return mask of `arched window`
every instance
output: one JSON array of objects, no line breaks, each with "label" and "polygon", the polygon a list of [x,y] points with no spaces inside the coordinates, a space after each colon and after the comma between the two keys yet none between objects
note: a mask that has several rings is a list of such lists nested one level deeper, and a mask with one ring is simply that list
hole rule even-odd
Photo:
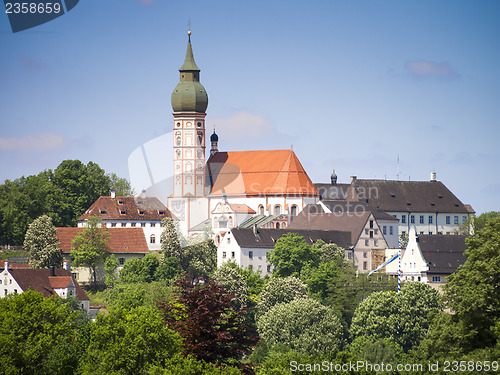
[{"label": "arched window", "polygon": [[281,215],[281,207],[278,203],[278,205],[275,205],[274,208],[274,215]]},{"label": "arched window", "polygon": [[178,136],[176,138],[176,145],[179,146],[181,145],[181,138],[182,137]]},{"label": "arched window", "polygon": [[214,218],[213,221],[213,226],[214,228],[218,228],[218,222],[217,218]]},{"label": "arched window", "polygon": [[278,221],[275,226],[276,226],[276,229],[280,229],[280,224]]},{"label": "arched window", "polygon": [[179,160],[181,157],[181,150],[177,149],[179,150],[176,150],[176,155]]},{"label": "arched window", "polygon": [[228,220],[229,229],[230,228],[234,227],[233,226],[233,219],[231,215]]},{"label": "arched window", "polygon": [[291,213],[291,217],[292,219],[296,216],[297,216],[298,207],[296,205],[292,205],[290,215]]},{"label": "arched window", "polygon": [[155,234],[152,234],[150,237],[150,242],[151,244],[155,244],[156,243],[156,239]]},{"label": "arched window", "polygon": [[259,215],[262,215],[263,217],[264,213],[264,207],[263,205],[259,205],[258,209]]}]

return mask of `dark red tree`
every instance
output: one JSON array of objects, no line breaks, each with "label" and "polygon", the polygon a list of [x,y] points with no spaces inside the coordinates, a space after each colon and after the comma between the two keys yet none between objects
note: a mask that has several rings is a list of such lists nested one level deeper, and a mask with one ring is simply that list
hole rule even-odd
[{"label": "dark red tree", "polygon": [[187,276],[174,282],[177,288],[174,300],[161,302],[159,306],[164,313],[164,318],[169,327],[178,332],[184,340],[184,354],[190,354],[199,359],[211,363],[232,364],[241,359],[258,340],[258,335],[255,329],[246,323],[247,308],[236,310],[232,302],[233,295],[225,290],[222,286],[213,281],[201,280],[193,281],[192,277]]}]

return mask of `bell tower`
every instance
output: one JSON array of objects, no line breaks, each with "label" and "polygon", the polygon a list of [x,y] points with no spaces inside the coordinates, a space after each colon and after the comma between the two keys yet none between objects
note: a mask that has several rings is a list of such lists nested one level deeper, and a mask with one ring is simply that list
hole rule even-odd
[{"label": "bell tower", "polygon": [[193,226],[201,222],[206,214],[205,209],[201,209],[203,213],[196,212],[195,207],[199,206],[202,202],[193,202],[193,200],[205,199],[205,150],[206,146],[205,137],[205,121],[208,98],[206,91],[199,81],[200,77],[200,70],[195,62],[190,38],[192,33],[188,30],[188,42],[185,60],[180,69],[180,81],[172,92],[171,99],[174,120],[173,129],[173,193],[168,200],[169,209],[181,221],[185,221],[185,230],[189,230]]}]

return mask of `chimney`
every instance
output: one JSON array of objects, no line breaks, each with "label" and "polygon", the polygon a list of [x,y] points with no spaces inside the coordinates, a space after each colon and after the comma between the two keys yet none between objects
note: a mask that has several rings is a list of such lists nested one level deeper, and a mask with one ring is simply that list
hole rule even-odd
[{"label": "chimney", "polygon": [[436,177],[436,173],[434,170],[432,173],[431,171],[430,177],[430,181],[433,182],[437,181]]},{"label": "chimney", "polygon": [[144,188],[141,193],[141,198],[145,199],[146,197],[146,191]]},{"label": "chimney", "polygon": [[113,188],[111,191],[111,198],[114,199],[116,198],[116,192]]},{"label": "chimney", "polygon": [[4,265],[4,267],[5,271],[9,272],[9,260],[5,260]]},{"label": "chimney", "polygon": [[351,184],[357,180],[357,176],[350,176]]},{"label": "chimney", "polygon": [[63,269],[65,270],[69,270],[69,262],[68,260],[64,260],[63,263]]},{"label": "chimney", "polygon": [[253,224],[253,231],[254,235],[257,235],[258,231],[257,226],[257,224]]},{"label": "chimney", "polygon": [[55,268],[54,266],[50,266],[49,268],[50,272],[49,275],[51,276],[55,276]]}]

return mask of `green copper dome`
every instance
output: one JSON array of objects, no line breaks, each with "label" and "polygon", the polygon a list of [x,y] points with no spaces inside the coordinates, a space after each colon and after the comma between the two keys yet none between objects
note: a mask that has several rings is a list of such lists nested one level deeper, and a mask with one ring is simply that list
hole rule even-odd
[{"label": "green copper dome", "polygon": [[184,63],[179,70],[180,74],[180,81],[175,88],[171,97],[171,103],[174,112],[192,112],[205,113],[208,105],[208,97],[206,91],[199,81],[199,75],[200,71],[195,62],[191,44],[189,36],[188,46]]}]

